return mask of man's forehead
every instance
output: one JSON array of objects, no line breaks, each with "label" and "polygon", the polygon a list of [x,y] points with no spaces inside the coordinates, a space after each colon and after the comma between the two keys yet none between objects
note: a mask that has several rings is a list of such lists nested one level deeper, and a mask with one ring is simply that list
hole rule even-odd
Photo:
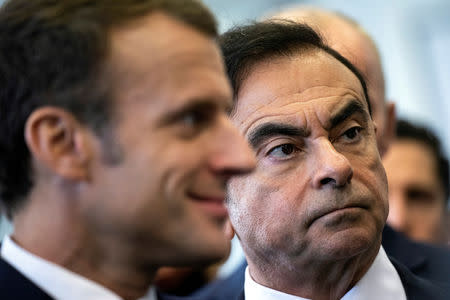
[{"label": "man's forehead", "polygon": [[288,57],[281,58],[255,65],[242,85],[238,97],[233,117],[238,126],[244,131],[253,123],[267,116],[278,115],[288,115],[296,112],[315,110],[333,106],[345,99],[359,99],[366,107],[364,92],[358,79],[349,69],[334,58],[322,51],[316,51],[319,55]]},{"label": "man's forehead", "polygon": [[340,96],[335,96],[315,98],[307,101],[295,101],[281,105],[267,105],[252,113],[245,119],[238,120],[234,118],[235,123],[240,129],[243,134],[246,135],[255,128],[262,124],[271,122],[287,124],[298,127],[309,127],[310,123],[317,121],[325,128],[329,128],[332,118],[341,110],[352,103],[358,106],[365,111],[365,115],[369,116],[368,108],[365,102],[347,93]]},{"label": "man's forehead", "polygon": [[[184,99],[191,97],[198,98],[205,98],[216,95],[219,91],[221,97],[230,98],[231,93],[226,79],[223,62],[218,45],[214,40],[190,26],[169,15],[159,12],[154,12],[126,26],[114,30],[111,34],[111,48],[108,65],[120,85],[117,92],[119,98],[123,92],[126,97],[135,99],[148,98],[148,88],[152,88],[152,97],[160,91],[164,91],[170,88],[173,93],[180,92],[179,96],[173,95],[171,100]],[[205,81],[205,76],[209,81],[205,82],[198,82],[200,77]],[[199,91],[199,86],[209,85]],[[221,90],[217,91],[218,86]]]}]

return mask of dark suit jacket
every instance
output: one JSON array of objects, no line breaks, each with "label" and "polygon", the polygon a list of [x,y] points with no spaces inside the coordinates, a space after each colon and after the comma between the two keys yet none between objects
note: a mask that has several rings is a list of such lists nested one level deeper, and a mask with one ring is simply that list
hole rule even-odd
[{"label": "dark suit jacket", "polygon": [[16,269],[0,257],[0,299],[13,299],[24,300],[28,299],[39,300],[49,300],[53,299],[28,279],[16,270]]},{"label": "dark suit jacket", "polygon": [[383,231],[382,244],[388,256],[392,257],[401,263],[417,276],[427,279],[438,284],[450,285],[450,250],[412,241],[402,234],[395,231],[390,226],[385,226]]},{"label": "dark suit jacket", "polygon": [[[0,300],[53,300],[53,298],[48,295],[27,278],[20,273],[12,266],[0,257]],[[158,300],[176,300],[180,298],[174,297],[162,294],[157,291],[157,296]]]},{"label": "dark suit jacket", "polygon": [[[383,235],[383,246],[391,261],[399,274],[407,295],[408,299],[426,300],[443,299],[450,300],[450,259],[450,254],[446,250],[425,245],[413,242],[395,232],[390,228],[385,228]],[[245,270],[247,263],[243,262],[235,272],[228,277],[214,282],[193,294],[192,299],[221,300],[244,299],[243,289],[245,276]],[[430,279],[436,280],[433,283]]]}]

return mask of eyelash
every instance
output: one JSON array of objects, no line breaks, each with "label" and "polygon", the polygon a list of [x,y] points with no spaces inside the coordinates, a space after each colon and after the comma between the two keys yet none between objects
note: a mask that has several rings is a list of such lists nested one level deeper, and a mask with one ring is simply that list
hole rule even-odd
[{"label": "eyelash", "polygon": [[[274,152],[278,150],[279,148],[283,153],[283,157],[277,156],[279,157],[275,157],[282,160],[290,158],[293,155],[300,150],[295,144],[291,143],[284,143],[271,148],[267,153],[266,155],[269,156],[274,156]],[[350,140],[349,143],[351,143],[359,141],[361,137],[361,133],[364,129],[363,127],[359,126],[355,126],[346,130],[346,131],[338,138],[343,137]],[[355,137],[346,137],[346,135],[351,134],[355,133]],[[288,150],[289,153],[284,153],[283,149],[284,150]],[[287,149],[286,148],[286,147],[291,147]]]},{"label": "eyelash", "polygon": [[267,152],[267,156],[270,156],[274,154],[272,153],[278,149],[282,150],[283,152],[282,148],[288,146],[293,148],[289,149],[291,152],[287,154],[283,154],[286,156],[284,158],[278,157],[276,158],[281,159],[287,159],[293,155],[294,153],[299,151],[299,150],[294,144],[290,143],[284,143],[286,144],[281,144],[276,146],[272,148]]},{"label": "eyelash", "polygon": [[364,129],[363,127],[359,126],[354,126],[345,131],[340,137],[344,137],[348,134],[350,133],[354,133],[355,131],[356,136],[354,137],[345,137],[351,140],[349,141],[351,142],[355,142],[356,140],[360,141],[359,140],[361,137],[361,133]]}]

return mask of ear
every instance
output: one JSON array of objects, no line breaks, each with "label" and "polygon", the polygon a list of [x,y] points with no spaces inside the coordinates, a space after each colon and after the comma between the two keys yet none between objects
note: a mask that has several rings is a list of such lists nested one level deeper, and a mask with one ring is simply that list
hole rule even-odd
[{"label": "ear", "polygon": [[232,240],[235,234],[235,232],[230,220],[229,218],[229,216],[225,222],[224,227],[224,233],[226,237],[230,240]]},{"label": "ear", "polygon": [[85,128],[76,120],[74,116],[61,108],[53,107],[42,107],[32,112],[25,125],[25,140],[33,158],[41,165],[50,170],[55,174],[69,180],[76,180],[80,181],[88,179],[88,169],[90,153],[87,139],[88,137]]},{"label": "ear", "polygon": [[382,157],[387,151],[392,141],[396,136],[396,123],[397,121],[395,103],[390,101],[386,103],[386,125],[384,133],[384,138],[383,136],[385,148],[382,154]]}]

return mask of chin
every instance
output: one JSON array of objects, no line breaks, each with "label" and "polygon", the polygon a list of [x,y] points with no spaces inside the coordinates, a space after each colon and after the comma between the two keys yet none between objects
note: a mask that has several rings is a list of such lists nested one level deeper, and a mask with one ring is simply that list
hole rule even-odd
[{"label": "chin", "polygon": [[323,241],[316,251],[321,254],[324,258],[332,259],[336,260],[350,258],[366,252],[370,252],[373,248],[377,246],[377,241],[379,244],[379,239],[376,234],[367,228],[351,228],[339,231],[334,233],[328,238]]}]

